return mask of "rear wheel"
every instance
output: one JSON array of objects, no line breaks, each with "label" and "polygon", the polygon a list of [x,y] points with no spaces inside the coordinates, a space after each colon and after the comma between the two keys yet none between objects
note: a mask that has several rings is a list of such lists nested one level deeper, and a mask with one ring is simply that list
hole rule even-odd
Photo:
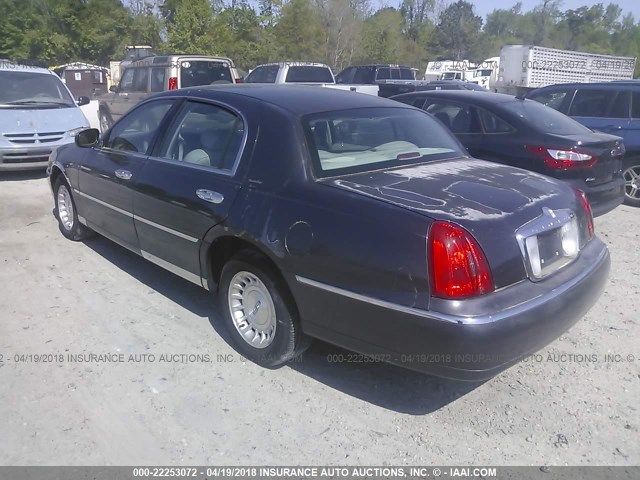
[{"label": "rear wheel", "polygon": [[93,231],[79,222],[76,207],[71,193],[71,189],[63,178],[59,176],[54,185],[55,207],[55,212],[59,225],[60,232],[67,238],[76,241],[80,241],[92,235]]},{"label": "rear wheel", "polygon": [[625,196],[624,203],[631,206],[640,207],[640,157],[634,157],[625,161],[623,169],[623,175],[625,182]]},{"label": "rear wheel", "polygon": [[233,341],[237,350],[247,358],[263,366],[270,367],[278,366],[299,355],[310,345],[310,338],[304,335],[301,331],[296,309],[283,281],[280,277],[263,257],[251,251],[244,250],[240,252],[227,262],[222,270],[219,287],[219,303],[226,329]]}]

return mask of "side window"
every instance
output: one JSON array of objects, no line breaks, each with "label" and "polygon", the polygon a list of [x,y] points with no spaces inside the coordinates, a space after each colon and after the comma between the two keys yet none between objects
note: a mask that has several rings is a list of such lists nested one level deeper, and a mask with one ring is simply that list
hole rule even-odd
[{"label": "side window", "polygon": [[165,142],[162,146],[159,157],[209,167],[229,172],[233,171],[242,143],[244,135],[244,124],[241,118],[228,110],[212,104],[196,102],[188,102],[180,112],[167,133]]},{"label": "side window", "polygon": [[337,75],[335,79],[336,79],[336,83],[352,83],[352,79],[355,71],[355,67],[348,67]]},{"label": "side window", "polygon": [[481,108],[477,108],[478,115],[482,124],[484,128],[485,133],[492,134],[509,133],[515,130],[513,127],[496,115],[488,111]]},{"label": "side window", "polygon": [[133,91],[133,85],[134,69],[130,68],[125,70],[120,81],[119,90],[123,92],[129,92]]},{"label": "side window", "polygon": [[164,91],[166,69],[163,67],[156,67],[151,69],[151,79],[150,92],[159,92]]},{"label": "side window", "polygon": [[432,102],[426,109],[427,112],[432,114],[438,119],[455,134],[481,133],[479,123],[473,111],[467,106],[456,104],[440,102]]},{"label": "side window", "polygon": [[617,93],[613,90],[579,89],[576,94],[568,113],[571,116],[611,118],[628,118],[628,102],[626,112],[623,115],[624,105],[617,104],[616,99],[618,97]]},{"label": "side window", "polygon": [[271,66],[264,67],[264,77],[262,81],[265,83],[275,83],[278,73],[279,69],[279,65],[269,65]]},{"label": "side window", "polygon": [[146,67],[134,68],[133,83],[133,92],[147,92],[148,84],[149,72],[149,68]]},{"label": "side window", "polygon": [[377,71],[376,80],[387,80],[391,78],[390,68],[379,68]]},{"label": "side window", "polygon": [[535,92],[527,97],[545,105],[556,110],[561,111],[562,104],[568,93],[565,89],[564,91],[560,91],[544,92],[536,94]]},{"label": "side window", "polygon": [[264,76],[264,68],[266,67],[257,67],[251,72],[246,76],[244,83],[262,83],[262,79]]},{"label": "side window", "polygon": [[625,119],[629,119],[630,115],[630,111],[631,97],[629,91],[619,91],[614,94],[615,98],[613,100],[609,111],[606,117],[612,118]]},{"label": "side window", "polygon": [[111,130],[109,136],[105,141],[103,146],[110,149],[123,151],[143,153],[149,153],[149,149],[154,136],[160,125],[163,119],[175,101],[168,99],[154,101],[143,105],[133,110],[116,123]]},{"label": "side window", "polygon": [[634,92],[632,96],[632,112],[631,117],[634,119],[640,119],[640,92]]}]

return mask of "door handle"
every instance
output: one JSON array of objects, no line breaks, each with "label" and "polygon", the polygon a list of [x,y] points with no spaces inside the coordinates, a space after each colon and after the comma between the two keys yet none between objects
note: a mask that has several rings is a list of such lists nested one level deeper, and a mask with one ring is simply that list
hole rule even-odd
[{"label": "door handle", "polygon": [[201,199],[208,202],[216,204],[220,204],[224,200],[224,196],[220,193],[213,191],[205,189],[196,189],[196,195]]},{"label": "door handle", "polygon": [[132,174],[130,171],[124,170],[116,170],[115,173],[116,177],[125,180],[129,180],[132,178]]}]

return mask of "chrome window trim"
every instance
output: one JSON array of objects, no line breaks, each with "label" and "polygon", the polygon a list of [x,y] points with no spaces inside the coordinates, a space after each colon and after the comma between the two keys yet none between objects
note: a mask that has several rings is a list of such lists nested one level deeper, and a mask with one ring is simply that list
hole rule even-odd
[{"label": "chrome window trim", "polygon": [[[234,164],[232,170],[227,170],[171,159],[166,158],[155,155],[149,155],[147,160],[157,161],[177,165],[185,166],[208,172],[211,172],[228,177],[234,177],[238,169],[240,162],[245,151],[249,133],[248,128],[249,124],[245,115],[236,108],[229,104],[220,101],[204,98],[188,96],[179,98],[184,98],[185,102],[180,106],[178,111],[165,131],[165,137],[170,138],[166,134],[171,131],[175,124],[175,119],[187,105],[189,102],[194,103],[202,103],[224,109],[230,112],[243,121],[243,137],[237,154],[234,160]],[[163,142],[160,142],[158,150],[164,147]]]}]

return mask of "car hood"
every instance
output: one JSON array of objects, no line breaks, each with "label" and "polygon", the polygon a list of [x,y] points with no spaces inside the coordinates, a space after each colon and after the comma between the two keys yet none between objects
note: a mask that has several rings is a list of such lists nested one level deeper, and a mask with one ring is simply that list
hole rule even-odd
[{"label": "car hood", "polygon": [[89,123],[79,107],[70,107],[68,108],[52,108],[4,109],[0,110],[0,134],[5,134],[10,133],[14,134],[27,133],[65,132],[75,128],[84,127],[88,127]]},{"label": "car hood", "polygon": [[471,232],[481,245],[493,269],[496,286],[508,285],[526,277],[523,261],[515,233],[518,228],[541,215],[543,206],[552,209],[569,208],[576,211],[579,207],[575,194],[567,185],[545,176],[521,169],[470,158],[436,161],[424,164],[332,178],[326,181],[330,186],[364,195],[405,208],[435,220],[445,220],[457,223]]}]

